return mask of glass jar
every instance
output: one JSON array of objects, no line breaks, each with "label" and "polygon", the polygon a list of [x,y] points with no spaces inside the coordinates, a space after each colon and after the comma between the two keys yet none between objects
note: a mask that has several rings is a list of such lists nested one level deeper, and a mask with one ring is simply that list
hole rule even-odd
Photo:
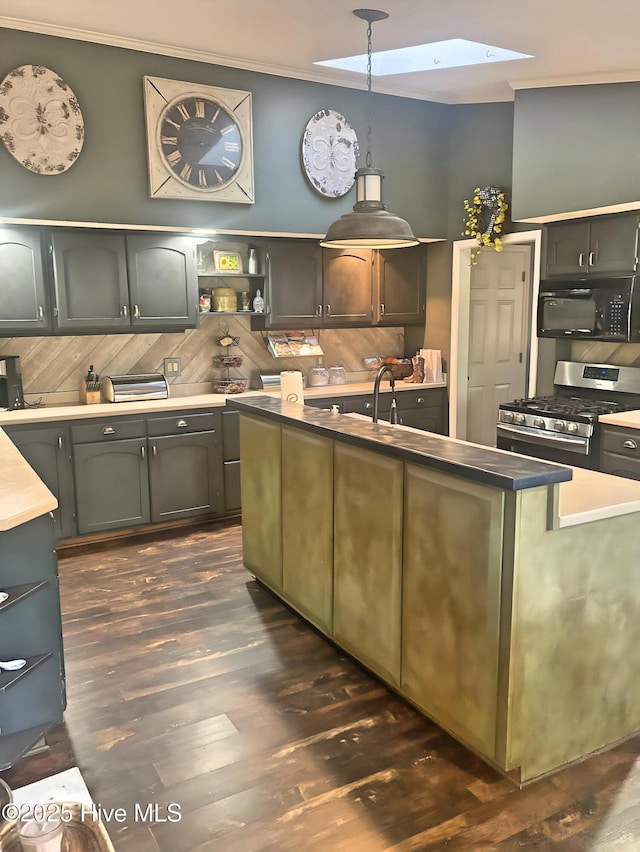
[{"label": "glass jar", "polygon": [[310,369],[308,375],[308,385],[311,387],[324,386],[329,384],[329,373],[326,367],[322,366],[317,366]]},{"label": "glass jar", "polygon": [[347,380],[347,376],[346,369],[342,366],[334,366],[329,368],[328,374],[329,378],[329,384],[334,385],[339,385],[346,384]]}]

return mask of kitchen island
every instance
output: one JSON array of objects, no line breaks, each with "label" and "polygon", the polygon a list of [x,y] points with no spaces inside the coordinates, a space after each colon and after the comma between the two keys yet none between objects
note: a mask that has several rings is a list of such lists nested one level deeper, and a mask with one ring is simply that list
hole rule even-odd
[{"label": "kitchen island", "polygon": [[548,463],[447,438],[256,396],[227,402],[241,414],[244,564],[259,580],[327,636],[451,734],[521,785],[640,732],[640,483]]}]

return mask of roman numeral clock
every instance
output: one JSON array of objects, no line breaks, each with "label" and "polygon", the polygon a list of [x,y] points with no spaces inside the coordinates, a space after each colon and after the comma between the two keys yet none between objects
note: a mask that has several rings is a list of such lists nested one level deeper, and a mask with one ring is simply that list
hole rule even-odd
[{"label": "roman numeral clock", "polygon": [[152,198],[170,198],[241,203],[254,203],[251,92],[235,90],[152,77],[144,77],[144,88],[150,192]]}]

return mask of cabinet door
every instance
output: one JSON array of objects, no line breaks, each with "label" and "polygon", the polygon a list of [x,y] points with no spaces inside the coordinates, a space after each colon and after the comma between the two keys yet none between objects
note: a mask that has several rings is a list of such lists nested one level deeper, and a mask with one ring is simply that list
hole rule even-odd
[{"label": "cabinet door", "polygon": [[50,330],[50,319],[45,292],[45,286],[41,247],[41,231],[33,228],[8,228],[0,228],[0,332],[9,336],[24,334],[43,333]]},{"label": "cabinet door", "polygon": [[290,329],[319,327],[322,323],[322,250],[316,241],[282,240],[269,243],[268,251],[269,263],[269,278],[267,294],[267,323],[269,327]]},{"label": "cabinet door", "polygon": [[403,482],[403,465],[399,460],[337,442],[334,449],[334,589],[333,636],[340,645],[390,683],[398,685],[400,677],[400,640],[401,618]]},{"label": "cabinet door", "polygon": [[148,467],[146,455],[146,439],[138,438],[108,442],[77,444],[73,446],[74,476],[76,499],[78,532],[82,534],[134,526],[150,522]]},{"label": "cabinet door", "polygon": [[589,221],[571,221],[549,225],[547,232],[547,276],[572,275],[584,275],[588,270],[588,263],[590,247],[589,239],[590,227]]},{"label": "cabinet door", "polygon": [[76,535],[73,493],[73,480],[68,429],[61,425],[52,427],[17,430],[7,430],[11,439],[28,463],[58,500],[58,507],[53,511],[55,538],[70,537]]},{"label": "cabinet door", "polygon": [[151,514],[151,522],[162,522],[222,512],[224,508],[222,489],[222,465],[221,452],[217,432],[207,432],[149,438],[149,471]]},{"label": "cabinet door", "polygon": [[500,626],[502,526],[504,492],[416,465],[407,465],[405,471],[404,564],[402,624],[402,688],[407,697],[438,723],[489,757],[495,756],[497,715]]},{"label": "cabinet door", "polygon": [[371,325],[373,320],[373,252],[368,250],[363,251],[323,249],[323,293],[324,327],[359,327]]},{"label": "cabinet door", "polygon": [[590,274],[604,274],[620,272],[633,272],[637,269],[638,237],[638,229],[639,217],[635,214],[623,216],[615,216],[592,220],[591,224],[589,254],[588,261]]},{"label": "cabinet door", "polygon": [[424,246],[415,246],[400,250],[379,251],[377,269],[378,295],[375,306],[377,325],[399,325],[420,324],[424,321],[425,308],[426,256]]},{"label": "cabinet door", "polygon": [[52,232],[53,267],[55,296],[54,323],[57,328],[84,331],[94,329],[113,329],[130,327],[125,245],[124,236],[110,233],[79,231]]},{"label": "cabinet door", "polygon": [[239,411],[224,410],[222,414],[223,452],[224,486],[224,511],[235,511],[241,507],[240,455]]},{"label": "cabinet door", "polygon": [[282,591],[286,598],[294,607],[329,636],[332,630],[333,566],[333,443],[331,439],[282,426]]},{"label": "cabinet door", "polygon": [[166,235],[143,235],[127,235],[126,243],[131,319],[132,327],[175,328],[196,327],[198,313],[198,282],[194,246],[192,238]]},{"label": "cabinet door", "polygon": [[411,409],[399,412],[399,424],[439,434],[445,434],[444,423],[444,413],[441,406],[433,406],[425,405],[424,407]]}]

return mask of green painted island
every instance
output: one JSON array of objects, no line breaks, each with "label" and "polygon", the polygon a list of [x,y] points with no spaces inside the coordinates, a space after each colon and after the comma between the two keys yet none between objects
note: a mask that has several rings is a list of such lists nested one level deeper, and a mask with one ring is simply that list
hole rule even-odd
[{"label": "green painted island", "polygon": [[544,462],[431,434],[259,397],[227,401],[241,413],[241,471],[244,565],[271,591],[430,718],[518,784],[526,783],[640,732],[640,483]]}]

